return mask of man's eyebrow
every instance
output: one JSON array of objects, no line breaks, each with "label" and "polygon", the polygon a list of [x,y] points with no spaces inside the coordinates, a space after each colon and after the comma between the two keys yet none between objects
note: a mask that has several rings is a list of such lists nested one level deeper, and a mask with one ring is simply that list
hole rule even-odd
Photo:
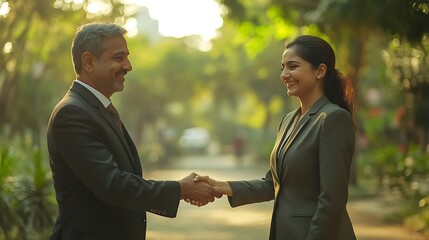
[{"label": "man's eyebrow", "polygon": [[114,51],[113,56],[124,55],[129,55],[129,52],[127,51],[118,51],[120,52],[115,52]]}]

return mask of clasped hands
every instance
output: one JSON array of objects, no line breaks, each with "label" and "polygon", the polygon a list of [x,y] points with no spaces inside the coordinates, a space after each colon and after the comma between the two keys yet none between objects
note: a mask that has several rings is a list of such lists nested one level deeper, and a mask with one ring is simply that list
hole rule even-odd
[{"label": "clasped hands", "polygon": [[199,207],[208,204],[209,202],[213,202],[216,198],[220,198],[224,195],[232,196],[232,190],[228,182],[217,181],[213,179],[208,176],[202,176],[195,173],[191,173],[191,174],[179,181],[181,188],[181,198],[186,202]]}]

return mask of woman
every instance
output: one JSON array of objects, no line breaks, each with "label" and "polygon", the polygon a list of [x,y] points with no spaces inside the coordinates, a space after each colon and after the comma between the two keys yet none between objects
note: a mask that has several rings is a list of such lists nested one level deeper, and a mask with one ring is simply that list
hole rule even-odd
[{"label": "woman", "polygon": [[356,239],[352,225],[346,209],[351,161],[354,153],[355,137],[355,127],[352,117],[354,109],[353,89],[350,79],[342,77],[335,68],[335,56],[330,44],[318,37],[305,35],[298,37],[287,45],[282,55],[281,70],[281,79],[286,87],[288,95],[298,97],[301,106],[296,110],[284,116],[280,123],[276,141],[270,159],[270,170],[263,179],[247,181],[217,181],[206,176],[198,176],[195,181],[206,181],[227,196],[232,207],[275,199],[270,232],[270,239],[285,240],[351,240]]}]

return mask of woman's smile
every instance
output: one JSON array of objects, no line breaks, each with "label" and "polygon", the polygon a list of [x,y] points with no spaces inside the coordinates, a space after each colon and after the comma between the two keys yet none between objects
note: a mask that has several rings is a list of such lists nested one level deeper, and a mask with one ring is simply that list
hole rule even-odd
[{"label": "woman's smile", "polygon": [[299,82],[295,80],[287,80],[283,82],[285,83],[283,84],[285,84],[287,88],[291,88],[297,85]]}]

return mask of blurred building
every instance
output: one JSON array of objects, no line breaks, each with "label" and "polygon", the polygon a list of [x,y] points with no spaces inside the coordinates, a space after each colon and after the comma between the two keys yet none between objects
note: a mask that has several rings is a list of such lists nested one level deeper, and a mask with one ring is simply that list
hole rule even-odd
[{"label": "blurred building", "polygon": [[159,24],[158,20],[152,19],[149,14],[149,10],[145,7],[141,6],[137,11],[137,12],[134,17],[137,21],[137,25],[138,33],[147,36],[148,39],[150,43],[158,42],[161,37],[160,33],[159,32]]}]

